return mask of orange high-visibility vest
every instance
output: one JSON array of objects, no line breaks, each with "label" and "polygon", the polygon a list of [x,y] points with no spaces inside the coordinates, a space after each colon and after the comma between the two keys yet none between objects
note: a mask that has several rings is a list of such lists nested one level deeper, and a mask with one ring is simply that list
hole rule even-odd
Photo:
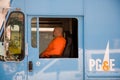
[{"label": "orange high-visibility vest", "polygon": [[42,54],[41,57],[45,57],[56,56],[62,56],[62,54],[66,44],[66,41],[63,36],[59,36],[59,37],[54,38],[50,43],[45,51],[40,54]]}]

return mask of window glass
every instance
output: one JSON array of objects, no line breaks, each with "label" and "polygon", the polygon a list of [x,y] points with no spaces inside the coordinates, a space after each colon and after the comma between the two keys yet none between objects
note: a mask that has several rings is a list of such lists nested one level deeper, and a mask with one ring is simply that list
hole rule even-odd
[{"label": "window glass", "polygon": [[[51,58],[59,58],[57,57],[64,58],[78,58],[78,20],[74,18],[39,18],[39,41],[40,45],[39,52],[40,53],[39,57],[42,58],[44,57],[41,57],[43,53],[47,54],[52,54],[48,57]],[[62,50],[62,54],[61,56],[55,55],[57,54],[56,52],[54,56],[53,52],[57,50],[54,50],[54,49],[58,47],[60,47],[61,43],[60,45],[50,49],[50,48],[47,47],[53,47],[55,43],[54,42],[52,46],[48,44],[52,43],[50,42],[54,40],[55,40],[55,36],[53,36],[54,27],[55,28],[59,27],[63,29],[63,34],[62,34],[65,40],[66,40],[66,44],[64,50]],[[54,51],[51,53],[50,50],[53,49]]]},{"label": "window glass", "polygon": [[23,59],[24,57],[24,17],[23,13],[19,12],[13,12],[11,13],[6,25],[4,33],[4,43],[5,53],[4,51],[5,55],[3,56],[5,56],[5,60],[8,61],[19,61]]},{"label": "window glass", "polygon": [[[46,28],[46,30],[44,31],[39,30],[41,31],[39,31],[40,37],[40,41],[39,45],[40,45],[39,51],[40,53],[44,51],[47,47],[50,42],[53,38],[53,31],[54,30],[50,31],[50,28]],[[41,27],[40,29],[42,29]]]},{"label": "window glass", "polygon": [[36,18],[32,18],[31,21],[31,41],[32,47],[36,48],[37,46],[37,18],[35,17]]}]

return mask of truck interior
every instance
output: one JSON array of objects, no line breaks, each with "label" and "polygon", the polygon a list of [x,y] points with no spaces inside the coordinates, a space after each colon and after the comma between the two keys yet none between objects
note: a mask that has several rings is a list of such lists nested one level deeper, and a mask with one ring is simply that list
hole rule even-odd
[{"label": "truck interior", "polygon": [[[40,44],[40,54],[44,49],[45,51],[45,49],[53,38],[53,29],[56,27],[61,27],[63,28],[63,32],[64,38],[65,38],[67,43],[66,42],[66,46],[63,52],[62,58],[78,58],[78,22],[76,18],[39,18],[39,28],[41,29],[40,32],[40,40],[39,38],[40,42],[39,40]],[[47,28],[44,30],[42,29]]]}]

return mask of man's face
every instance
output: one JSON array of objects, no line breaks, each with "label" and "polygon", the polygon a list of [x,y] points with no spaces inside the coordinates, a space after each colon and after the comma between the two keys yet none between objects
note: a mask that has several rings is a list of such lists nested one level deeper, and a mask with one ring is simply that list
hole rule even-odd
[{"label": "man's face", "polygon": [[53,36],[56,37],[57,37],[57,36],[59,32],[59,31],[56,27],[53,32]]}]

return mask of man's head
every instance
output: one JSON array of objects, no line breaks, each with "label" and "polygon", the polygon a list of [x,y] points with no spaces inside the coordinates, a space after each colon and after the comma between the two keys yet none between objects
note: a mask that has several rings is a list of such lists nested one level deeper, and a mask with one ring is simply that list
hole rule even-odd
[{"label": "man's head", "polygon": [[61,36],[62,36],[63,30],[63,28],[61,27],[55,27],[53,33],[54,37]]}]

